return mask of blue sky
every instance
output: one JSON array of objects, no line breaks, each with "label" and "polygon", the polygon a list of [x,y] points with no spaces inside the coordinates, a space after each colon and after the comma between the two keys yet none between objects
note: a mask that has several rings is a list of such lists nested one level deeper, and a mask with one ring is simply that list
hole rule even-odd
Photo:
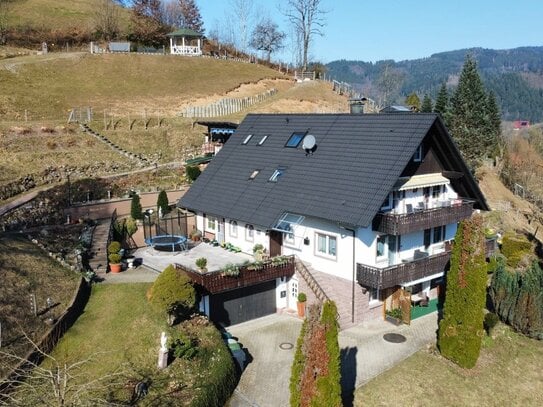
[{"label": "blue sky", "polygon": [[[329,10],[326,16],[327,24],[324,37],[316,37],[310,52],[311,58],[325,63],[339,59],[352,59],[370,61],[388,59],[401,60],[427,57],[434,53],[472,47],[507,49],[522,46],[543,45],[543,0],[518,0],[514,1],[494,0],[335,0],[322,0],[323,9]],[[197,0],[207,30],[220,26],[236,28],[237,24],[229,15],[230,0]],[[285,18],[277,9],[280,4],[285,5],[287,0],[252,0],[259,16],[268,15],[286,32],[290,30]],[[287,47],[275,57],[287,62],[292,62],[292,46],[287,40]]]}]

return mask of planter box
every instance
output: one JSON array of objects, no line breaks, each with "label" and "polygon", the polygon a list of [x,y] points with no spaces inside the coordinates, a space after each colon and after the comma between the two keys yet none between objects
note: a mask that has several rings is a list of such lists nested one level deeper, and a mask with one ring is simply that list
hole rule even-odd
[{"label": "planter box", "polygon": [[391,323],[396,326],[398,326],[402,324],[402,320],[398,318],[393,317],[389,315],[386,315],[385,318],[385,320]]}]

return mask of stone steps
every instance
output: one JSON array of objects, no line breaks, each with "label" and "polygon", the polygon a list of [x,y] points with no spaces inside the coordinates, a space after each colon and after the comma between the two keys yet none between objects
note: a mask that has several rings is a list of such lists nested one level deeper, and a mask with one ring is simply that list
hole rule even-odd
[{"label": "stone steps", "polygon": [[106,247],[109,234],[110,221],[106,220],[97,224],[93,234],[92,246],[89,252],[89,267],[98,274],[105,274],[107,270],[107,247]]}]

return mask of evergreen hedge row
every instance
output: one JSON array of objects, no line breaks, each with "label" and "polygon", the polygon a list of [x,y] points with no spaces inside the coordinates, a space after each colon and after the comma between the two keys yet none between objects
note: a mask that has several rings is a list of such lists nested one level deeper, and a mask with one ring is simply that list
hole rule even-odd
[{"label": "evergreen hedge row", "polygon": [[480,352],[481,340],[484,334],[483,324],[486,295],[486,271],[484,237],[482,226],[482,219],[479,215],[461,222],[458,228],[451,256],[450,265],[446,280],[446,294],[443,319],[439,322],[438,346],[442,355],[465,368],[472,368],[476,363]]},{"label": "evergreen hedge row", "polygon": [[505,322],[510,325],[516,330],[528,336],[539,339],[543,339],[543,271],[539,265],[535,260],[526,270],[514,270],[506,268],[506,259],[500,256],[497,260],[497,267],[493,275],[490,288],[490,294],[496,314]]}]

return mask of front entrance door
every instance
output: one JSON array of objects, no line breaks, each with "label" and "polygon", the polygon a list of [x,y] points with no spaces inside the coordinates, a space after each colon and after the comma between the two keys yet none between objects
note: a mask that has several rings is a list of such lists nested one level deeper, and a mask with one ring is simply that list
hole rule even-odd
[{"label": "front entrance door", "polygon": [[220,244],[224,243],[225,239],[225,227],[224,218],[220,219],[218,219],[217,226],[217,240],[219,243]]},{"label": "front entrance door", "polygon": [[282,254],[282,247],[283,233],[281,232],[271,230],[269,233],[269,239],[270,257],[278,256]]}]

